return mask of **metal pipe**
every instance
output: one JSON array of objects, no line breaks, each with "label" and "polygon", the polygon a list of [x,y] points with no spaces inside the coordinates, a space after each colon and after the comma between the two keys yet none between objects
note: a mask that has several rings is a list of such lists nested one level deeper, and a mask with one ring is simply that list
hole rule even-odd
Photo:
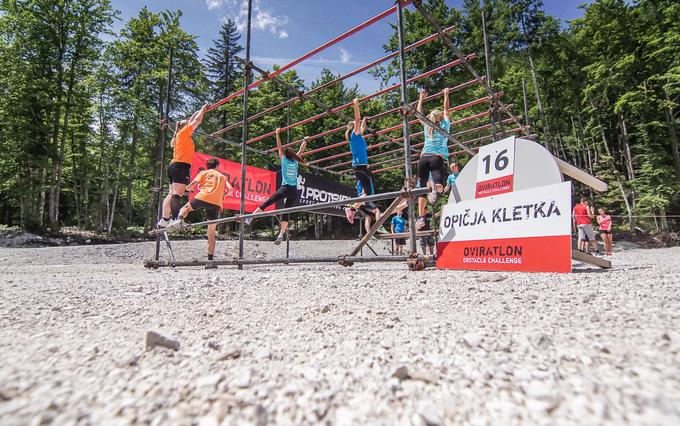
[{"label": "metal pipe", "polygon": [[[400,53],[396,51],[381,58],[375,60],[352,71],[335,79],[325,83],[304,93],[296,90],[296,96],[288,99],[284,102],[278,104],[252,115],[247,118],[248,122],[266,116],[284,107],[289,106],[295,102],[303,99],[307,96],[317,93],[325,89],[333,86],[351,77],[376,66],[396,56]],[[435,33],[427,37],[406,47],[404,51],[409,51],[417,48],[439,38],[439,34]],[[217,135],[241,126],[244,121],[238,121],[227,126],[212,134]],[[453,31],[454,27],[452,26],[443,30],[447,33]]]},{"label": "metal pipe", "polygon": [[[401,103],[402,107],[408,105],[408,98],[407,87],[408,81],[406,77],[406,68],[404,48],[404,43],[403,12],[401,3],[397,0],[397,26],[399,50],[400,54],[399,56],[401,91]],[[403,113],[402,118],[403,123],[404,155],[405,180],[407,186],[415,186],[412,176],[412,171],[410,137],[409,120],[407,115]],[[410,237],[410,246],[412,255],[417,255],[415,220],[415,212],[413,199],[408,199],[408,217]]]},{"label": "metal pipe", "polygon": [[[160,163],[158,181],[158,198],[157,221],[160,221],[162,217],[163,203],[164,199],[163,195],[163,183],[165,154],[165,149],[167,134],[167,127],[169,124],[170,94],[172,82],[173,47],[170,47],[169,52],[169,60],[166,89],[165,110],[159,138],[159,152],[159,159]],[[158,260],[160,255],[160,235],[158,235],[156,240],[155,255],[155,259]]]},{"label": "metal pipe", "polygon": [[[144,266],[148,268],[173,267],[184,267],[214,265],[216,266],[225,265],[255,265],[278,264],[317,263],[340,263],[344,261],[348,264],[355,263],[403,262],[412,258],[409,256],[389,256],[385,255],[377,256],[345,256],[341,255],[336,257],[302,257],[259,259],[237,259],[206,261],[195,260],[191,261],[156,261],[150,260],[145,262]],[[435,260],[433,256],[429,255],[419,255],[418,259],[426,263],[431,263]]]},{"label": "metal pipe", "polygon": [[[252,0],[248,0],[247,21],[246,31],[245,52],[246,64],[244,67],[244,88],[242,92],[243,96],[243,119],[245,123],[242,130],[241,159],[241,172],[240,199],[239,214],[243,215],[245,211],[245,197],[246,167],[246,156],[247,152],[246,148],[247,144],[249,126],[246,120],[248,115],[248,102],[250,74],[251,73],[250,66],[251,29],[252,7]],[[239,229],[239,258],[243,259],[244,253],[244,245],[245,223],[241,221]]]},{"label": "metal pipe", "polygon": [[[385,18],[398,10],[395,6],[387,10],[360,24],[307,53],[299,57],[278,69],[270,75],[273,76],[283,73],[301,62],[334,45],[361,30]],[[208,111],[216,108],[240,96],[246,91],[248,91],[262,84],[266,79],[262,78],[235,92],[223,99],[208,107]],[[248,120],[246,115],[244,121]]]},{"label": "metal pipe", "polygon": [[[341,205],[351,204],[357,202],[362,203],[402,197],[407,198],[427,194],[431,190],[428,188],[414,188],[404,190],[351,198],[337,200],[328,202],[309,205],[302,205],[286,208],[256,213],[245,214],[212,220],[193,223],[185,226],[182,228],[189,228],[221,223],[240,221],[247,219],[254,219],[292,213],[305,212],[311,212]],[[164,230],[153,230],[152,233],[164,232]]]}]

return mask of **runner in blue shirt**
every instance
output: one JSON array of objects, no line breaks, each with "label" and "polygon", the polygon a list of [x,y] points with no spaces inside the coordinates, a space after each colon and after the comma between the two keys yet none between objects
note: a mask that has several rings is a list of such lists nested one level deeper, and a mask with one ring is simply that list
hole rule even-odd
[{"label": "runner in blue shirt", "polygon": [[[402,211],[398,210],[393,217],[391,221],[391,231],[393,234],[397,233],[401,233],[405,232],[406,220],[402,216]],[[399,255],[403,254],[404,248],[406,244],[405,238],[396,238],[395,241],[396,252],[395,254]]]},{"label": "runner in blue shirt", "polygon": [[[430,173],[434,184],[434,191],[427,195],[420,196],[418,200],[418,219],[415,226],[419,230],[425,226],[425,216],[427,213],[426,205],[428,201],[433,204],[437,201],[439,197],[444,191],[444,183],[445,163],[448,159],[449,154],[448,147],[448,138],[442,133],[423,123],[425,141],[418,164],[418,176],[421,187],[426,187]],[[428,119],[436,124],[441,129],[448,132],[450,128],[451,121],[449,113],[449,88],[444,89],[444,97],[443,110],[435,109],[428,114]],[[423,106],[424,100],[427,96],[426,91],[421,91],[417,107],[418,112],[423,113]]]},{"label": "runner in blue shirt", "polygon": [[[362,120],[359,104],[359,99],[355,98],[353,102],[354,116],[355,119],[347,123],[347,129],[345,135],[349,145],[352,155],[352,167],[357,183],[362,185],[363,193],[358,196],[369,195],[373,195],[375,186],[374,178],[368,167],[367,144],[363,136],[366,126],[366,116]],[[345,211],[347,218],[350,223],[354,223],[354,217],[357,210],[364,203],[357,203],[346,208]],[[380,211],[376,208],[370,208],[371,212],[376,216],[377,221],[380,216]]]},{"label": "runner in blue shirt", "polygon": [[[281,160],[281,184],[277,191],[261,204],[253,213],[258,213],[277,202],[284,199],[284,208],[293,207],[296,203],[298,198],[297,189],[297,180],[299,163],[308,164],[300,157],[307,145],[307,138],[304,139],[297,152],[289,148],[283,148],[280,137],[280,128],[276,128],[276,139],[279,156]],[[281,222],[278,237],[274,240],[274,244],[279,245],[283,240],[289,221],[289,214],[285,214]],[[248,226],[253,220],[247,218],[245,222]]]},{"label": "runner in blue shirt", "polygon": [[453,187],[456,181],[459,171],[458,165],[454,162],[452,162],[450,166],[451,174],[448,175],[446,188],[445,186],[444,191],[444,193],[448,193]]}]

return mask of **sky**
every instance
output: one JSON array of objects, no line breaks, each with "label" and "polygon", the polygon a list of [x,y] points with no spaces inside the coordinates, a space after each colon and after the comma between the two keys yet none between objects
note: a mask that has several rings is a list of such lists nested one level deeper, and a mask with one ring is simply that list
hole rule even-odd
[{"label": "sky", "polygon": [[[391,7],[395,0],[253,0],[251,55],[254,64],[269,70],[273,64],[283,65],[364,21]],[[183,11],[182,24],[185,31],[196,36],[203,56],[212,43],[224,19],[233,19],[241,29],[245,24],[245,15],[246,0],[112,0],[113,7],[120,11],[120,19],[115,25],[116,32],[145,5],[152,11],[157,12],[166,9]],[[321,69],[325,67],[337,74],[344,74],[386,54],[382,47],[393,32],[389,24],[397,22],[395,14],[375,24],[304,62],[294,68],[308,84],[319,77]],[[547,13],[564,21],[582,16],[583,11],[577,6],[590,0],[544,0],[544,7]],[[379,83],[366,72],[345,81],[350,85],[358,84],[361,91],[370,92],[378,89]],[[463,0],[445,0],[449,6],[459,7]]]}]

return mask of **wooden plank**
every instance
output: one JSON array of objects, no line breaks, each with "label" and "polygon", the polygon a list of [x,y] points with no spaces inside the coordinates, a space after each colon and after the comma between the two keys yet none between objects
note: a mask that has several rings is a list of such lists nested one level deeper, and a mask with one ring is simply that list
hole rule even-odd
[{"label": "wooden plank", "polygon": [[556,157],[553,157],[562,173],[590,187],[599,192],[604,192],[608,190],[608,185],[604,182],[572,165]]},{"label": "wooden plank", "polygon": [[[373,236],[377,239],[387,239],[406,238],[410,238],[410,232],[403,232],[405,233],[383,234],[376,234]],[[436,236],[436,230],[432,230],[430,231],[416,231],[416,238],[431,236]]]},{"label": "wooden plank", "polygon": [[611,269],[612,266],[610,261],[596,256],[591,255],[587,253],[572,249],[572,258],[578,261],[587,263],[606,269]]}]

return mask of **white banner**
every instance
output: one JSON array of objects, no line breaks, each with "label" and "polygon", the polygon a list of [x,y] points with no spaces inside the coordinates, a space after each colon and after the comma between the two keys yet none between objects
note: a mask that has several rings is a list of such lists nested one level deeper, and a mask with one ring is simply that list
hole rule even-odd
[{"label": "white banner", "polygon": [[566,235],[571,235],[571,181],[544,186],[451,204],[444,205],[440,224],[439,242],[463,241]]}]

